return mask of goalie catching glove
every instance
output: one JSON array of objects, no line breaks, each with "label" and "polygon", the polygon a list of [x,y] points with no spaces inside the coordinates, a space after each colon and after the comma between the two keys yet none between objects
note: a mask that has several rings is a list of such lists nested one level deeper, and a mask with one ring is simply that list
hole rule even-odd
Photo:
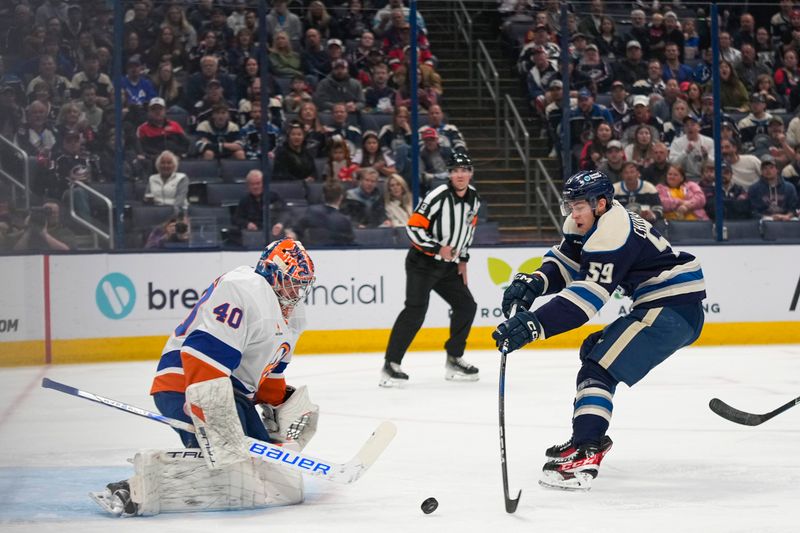
[{"label": "goalie catching glove", "polygon": [[499,325],[492,335],[498,349],[502,351],[505,347],[506,352],[510,353],[543,336],[542,327],[534,313],[527,311],[521,311]]},{"label": "goalie catching glove", "polygon": [[319,418],[319,406],[311,402],[306,385],[295,390],[291,387],[287,387],[288,398],[280,405],[276,407],[268,404],[262,404],[262,418],[267,429],[273,439],[280,442],[296,442],[299,446],[300,450],[304,449],[316,432]]},{"label": "goalie catching glove", "polygon": [[542,276],[535,273],[531,274],[518,273],[504,292],[501,305],[502,312],[507,319],[510,316],[511,310],[515,305],[518,310],[525,311],[529,310],[537,297],[541,296],[545,291],[545,282]]}]

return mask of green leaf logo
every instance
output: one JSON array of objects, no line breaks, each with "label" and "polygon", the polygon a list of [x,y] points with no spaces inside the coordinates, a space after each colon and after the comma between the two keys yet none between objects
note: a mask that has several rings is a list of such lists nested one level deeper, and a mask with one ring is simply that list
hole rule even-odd
[{"label": "green leaf logo", "polygon": [[535,257],[527,260],[519,267],[519,272],[530,273],[536,271],[542,264],[542,257]]},{"label": "green leaf logo", "polygon": [[488,260],[488,268],[490,277],[493,283],[500,285],[507,282],[510,278],[512,273],[512,267],[504,261],[500,259],[489,257]]},{"label": "green leaf logo", "polygon": [[[488,257],[487,264],[490,278],[494,284],[505,287],[511,279],[514,272],[511,266],[503,260],[498,258]],[[538,269],[542,263],[542,257],[533,257],[523,262],[518,269],[519,272],[530,273]]]}]

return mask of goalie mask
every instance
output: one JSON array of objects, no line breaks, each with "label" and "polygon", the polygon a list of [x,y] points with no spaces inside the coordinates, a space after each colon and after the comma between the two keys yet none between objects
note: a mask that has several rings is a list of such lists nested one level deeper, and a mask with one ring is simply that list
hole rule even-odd
[{"label": "goalie mask", "polygon": [[305,297],[315,282],[314,264],[301,242],[287,238],[270,243],[263,252],[256,266],[255,271],[264,277],[273,288],[282,308],[293,306]]}]

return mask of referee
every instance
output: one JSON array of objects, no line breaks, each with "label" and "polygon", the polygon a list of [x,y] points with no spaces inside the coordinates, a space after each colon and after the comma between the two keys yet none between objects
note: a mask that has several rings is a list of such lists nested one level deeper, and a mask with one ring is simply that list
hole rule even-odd
[{"label": "referee", "polygon": [[405,384],[410,377],[399,366],[404,355],[424,321],[432,289],[451,306],[450,337],[445,345],[447,355],[445,379],[475,381],[479,378],[478,369],[462,359],[467,339],[476,311],[477,305],[467,285],[467,270],[468,252],[475,230],[480,199],[474,187],[469,184],[473,174],[472,162],[465,153],[455,152],[448,163],[449,181],[437,187],[428,193],[411,216],[407,224],[407,232],[412,245],[406,258],[406,295],[405,306],[393,326],[386,352],[379,386],[388,387]]}]

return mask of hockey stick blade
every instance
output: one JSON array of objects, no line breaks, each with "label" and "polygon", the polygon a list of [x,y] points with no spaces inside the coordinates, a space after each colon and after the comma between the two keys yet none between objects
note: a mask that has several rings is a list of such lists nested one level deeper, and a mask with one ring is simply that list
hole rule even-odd
[{"label": "hockey stick blade", "polygon": [[756,426],[761,424],[782,413],[800,403],[800,397],[792,400],[772,411],[762,414],[755,414],[742,411],[731,406],[716,397],[709,402],[709,408],[715,413],[721,417],[738,424],[750,426]]},{"label": "hockey stick blade", "polygon": [[[346,463],[335,463],[319,459],[277,444],[269,443],[246,437],[247,448],[246,452],[251,456],[263,461],[298,470],[302,473],[322,478],[339,484],[349,484],[358,480],[380,456],[396,435],[396,427],[391,421],[384,421],[376,429],[354,457]],[[42,381],[43,387],[81,398],[168,425],[174,428],[194,433],[195,429],[193,425],[134,406],[72,387],[45,377]]]}]

